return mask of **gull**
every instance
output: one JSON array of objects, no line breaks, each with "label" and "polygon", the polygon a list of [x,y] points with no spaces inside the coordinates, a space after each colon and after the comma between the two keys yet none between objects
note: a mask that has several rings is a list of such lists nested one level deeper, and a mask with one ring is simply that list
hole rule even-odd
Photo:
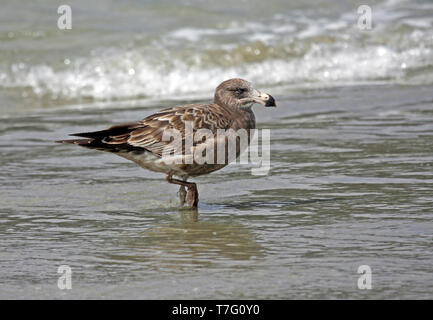
[{"label": "gull", "polygon": [[[225,167],[233,159],[229,159],[227,143],[224,147],[224,161],[198,161],[194,154],[198,152],[208,151],[209,142],[218,143],[221,139],[217,133],[221,131],[235,133],[239,130],[245,130],[248,134],[248,146],[250,142],[250,131],[255,129],[256,123],[252,107],[256,102],[266,107],[276,107],[275,99],[270,95],[259,91],[253,88],[250,82],[237,78],[224,81],[215,90],[213,102],[202,104],[188,104],[162,110],[146,117],[143,120],[112,126],[104,130],[98,131],[69,134],[82,138],[55,141],[59,143],[73,144],[87,148],[110,152],[134,162],[143,168],[156,172],[165,173],[167,182],[180,185],[179,194],[181,206],[185,204],[186,197],[190,208],[196,208],[198,204],[198,191],[196,183],[187,181],[188,178],[210,173]],[[196,134],[202,130],[206,130],[207,136],[203,139],[190,138],[188,133]],[[237,145],[235,152],[236,159],[245,150]],[[222,139],[226,143],[230,135],[224,135]],[[166,139],[169,132],[170,139]],[[170,152],[176,149],[177,153]],[[181,178],[175,180],[174,176]]]}]

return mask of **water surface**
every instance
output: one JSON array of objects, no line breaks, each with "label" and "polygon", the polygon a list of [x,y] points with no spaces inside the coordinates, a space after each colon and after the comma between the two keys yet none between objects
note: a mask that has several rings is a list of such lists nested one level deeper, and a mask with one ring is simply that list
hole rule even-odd
[{"label": "water surface", "polygon": [[[149,172],[113,155],[66,145],[55,145],[52,141],[70,132],[103,127],[111,122],[140,118],[154,109],[133,107],[40,112],[2,119],[0,142],[2,155],[1,198],[1,297],[54,298],[339,298],[431,298],[432,234],[432,147],[433,118],[431,89],[424,87],[380,87],[375,86],[292,92],[290,97],[281,95],[278,109],[256,109],[260,127],[271,128],[271,170],[268,176],[252,176],[249,165],[232,165],[218,172],[197,178],[201,201],[197,212],[178,208],[176,187],[165,182],[162,175]],[[71,266],[73,273],[73,289],[67,292],[57,289],[57,267],[63,264]],[[357,267],[368,264],[373,270],[373,290],[363,292],[357,288]]]},{"label": "water surface", "polygon": [[[3,1],[0,22],[0,298],[241,299],[295,298],[344,299],[432,299],[433,117],[433,65],[432,4],[427,1],[372,1],[375,29],[361,33],[357,28],[357,2],[305,1],[298,3],[274,1],[246,3],[169,1],[73,1],[73,30],[60,32],[56,27],[58,1],[35,1],[27,2]],[[222,170],[196,179],[201,194],[198,211],[178,207],[177,187],[166,183],[163,175],[146,171],[115,155],[52,143],[74,132],[103,129],[112,124],[138,120],[162,108],[184,103],[208,101],[216,84],[234,75],[253,81],[255,86],[276,96],[278,109],[254,107],[259,128],[271,128],[271,170],[267,176],[253,176],[250,165],[233,164]],[[367,264],[372,268],[373,290],[358,290],[358,266]],[[72,268],[72,290],[59,290],[57,267],[67,264]]]}]

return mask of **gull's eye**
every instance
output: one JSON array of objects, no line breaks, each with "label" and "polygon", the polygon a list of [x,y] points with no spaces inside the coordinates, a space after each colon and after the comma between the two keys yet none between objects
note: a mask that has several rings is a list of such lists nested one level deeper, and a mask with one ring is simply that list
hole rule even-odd
[{"label": "gull's eye", "polygon": [[247,91],[247,90],[246,88],[242,88],[238,87],[240,88],[236,88],[232,90],[238,95],[241,95],[243,93]]}]

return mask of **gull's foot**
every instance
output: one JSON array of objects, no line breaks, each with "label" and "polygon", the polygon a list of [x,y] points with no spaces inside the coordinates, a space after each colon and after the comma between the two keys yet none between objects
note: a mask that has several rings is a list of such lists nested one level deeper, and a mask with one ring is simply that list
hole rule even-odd
[{"label": "gull's foot", "polygon": [[176,179],[173,179],[171,173],[167,174],[166,179],[169,183],[176,184],[180,185],[179,194],[181,205],[183,205],[185,201],[185,185],[187,188],[188,205],[192,208],[196,208],[198,204],[198,192],[197,187],[195,183],[189,183],[189,182]]},{"label": "gull's foot", "polygon": [[186,198],[187,193],[185,189],[185,186],[181,185],[179,190],[179,194],[180,204],[182,206],[185,204]]},{"label": "gull's foot", "polygon": [[191,183],[188,187],[188,205],[192,208],[196,208],[198,204],[199,201],[198,196],[198,192],[197,187],[195,183]]}]

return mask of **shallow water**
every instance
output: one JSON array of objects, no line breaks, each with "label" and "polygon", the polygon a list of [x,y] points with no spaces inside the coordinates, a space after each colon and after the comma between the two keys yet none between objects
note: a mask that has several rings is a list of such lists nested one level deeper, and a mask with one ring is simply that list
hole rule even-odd
[{"label": "shallow water", "polygon": [[[177,207],[176,187],[166,183],[162,175],[146,171],[116,156],[73,146],[53,144],[53,140],[65,137],[67,133],[105,127],[111,123],[141,118],[165,104],[113,106],[44,110],[24,115],[3,117],[0,123],[1,167],[0,266],[2,298],[268,298],[432,298],[431,268],[433,261],[432,246],[433,120],[431,87],[416,86],[359,86],[318,90],[295,90],[277,97],[280,105],[275,109],[255,108],[260,128],[271,128],[271,170],[268,176],[252,176],[249,165],[232,165],[220,171],[197,179],[201,201],[197,212]],[[370,265],[373,276],[373,290],[358,290],[359,265]],[[64,263],[72,268],[72,290],[59,290],[57,268]]]},{"label": "shallow water", "polygon": [[[433,4],[429,1],[382,0],[370,1],[374,29],[362,32],[357,26],[359,1],[308,0],[293,2],[284,0],[219,1],[215,2],[186,0],[72,1],[72,30],[57,30],[57,7],[65,1],[32,0],[28,1],[2,0],[0,18],[0,298],[143,298],[147,299],[214,298],[343,298],[432,299],[433,121]],[[177,187],[166,183],[162,174],[149,172],[113,155],[52,143],[70,133],[102,129],[112,124],[138,120],[164,107],[209,100],[217,83],[232,77],[241,77],[253,82],[255,87],[276,96],[278,109],[254,107],[259,128],[271,128],[271,171],[265,176],[252,176],[251,165],[233,164],[220,171],[196,179],[201,194],[198,211],[178,207]],[[361,290],[357,287],[359,265],[371,266],[373,289]],[[60,290],[57,285],[59,265],[72,267],[72,290]]]}]

